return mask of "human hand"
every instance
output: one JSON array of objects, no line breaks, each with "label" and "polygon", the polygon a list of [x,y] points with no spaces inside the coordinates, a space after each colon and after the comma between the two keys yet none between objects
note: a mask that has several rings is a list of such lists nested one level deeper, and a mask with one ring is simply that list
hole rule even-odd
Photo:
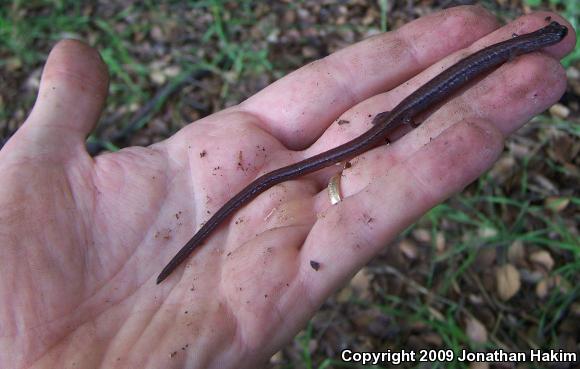
[{"label": "human hand", "polygon": [[[458,7],[420,19],[392,32],[374,37],[300,69],[239,105],[200,120],[165,141],[146,148],[134,147],[92,158],[85,151],[85,138],[97,121],[105,100],[107,85],[106,68],[93,50],[75,41],[60,42],[51,53],[43,74],[37,103],[27,121],[0,152],[0,300],[0,368],[64,367],[101,368],[196,368],[251,367],[265,360],[300,329],[325,298],[399,233],[430,208],[460,190],[488,168],[500,154],[504,137],[559,98],[565,89],[565,74],[556,59],[573,49],[573,32],[563,41],[541,53],[523,56],[504,66],[447,103],[420,126],[390,146],[380,147],[356,158],[343,173],[341,191],[346,200],[331,207],[325,187],[330,177],[341,169],[334,167],[272,188],[235,214],[179,269],[158,287],[154,281],[164,264],[225,201],[259,175],[335,147],[365,132],[375,114],[393,108],[402,98],[466,54],[492,43],[543,27],[547,13],[528,15],[498,30],[494,18],[480,8]],[[317,271],[310,266],[311,259],[321,264]]]}]

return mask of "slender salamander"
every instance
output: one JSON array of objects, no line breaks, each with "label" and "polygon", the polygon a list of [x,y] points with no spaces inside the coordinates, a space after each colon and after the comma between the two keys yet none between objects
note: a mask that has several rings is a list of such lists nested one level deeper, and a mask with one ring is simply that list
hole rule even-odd
[{"label": "slender salamander", "polygon": [[210,235],[212,231],[230,215],[260,194],[275,185],[288,180],[310,173],[339,162],[352,159],[362,153],[383,144],[394,130],[404,125],[417,126],[413,119],[422,112],[439,103],[478,76],[521,54],[529,53],[559,42],[566,36],[568,29],[555,21],[536,31],[518,36],[485,48],[461,60],[438,75],[411,94],[397,105],[392,111],[377,114],[373,119],[373,126],[366,132],[354,139],[337,147],[309,158],[263,175],[248,185],[218,210],[168,263],[157,278],[158,285]]}]

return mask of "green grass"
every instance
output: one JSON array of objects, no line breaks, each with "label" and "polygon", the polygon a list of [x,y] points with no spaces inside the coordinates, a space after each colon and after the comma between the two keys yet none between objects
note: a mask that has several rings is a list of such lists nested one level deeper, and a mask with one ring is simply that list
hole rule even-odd
[{"label": "green grass", "polygon": [[255,21],[249,1],[242,2],[243,8],[242,18],[234,18],[228,17],[227,23],[223,19],[227,12],[224,8],[224,2],[219,0],[211,0],[202,4],[213,14],[213,24],[206,32],[203,38],[204,42],[212,42],[217,41],[221,49],[208,64],[212,65],[224,78],[224,83],[221,93],[221,97],[224,98],[228,95],[229,90],[240,78],[245,71],[251,74],[258,74],[268,70],[272,70],[272,65],[268,58],[268,49],[262,49],[256,50],[253,46],[251,42],[241,42],[232,40],[231,29],[252,25]]},{"label": "green grass", "polygon": [[[15,1],[0,7],[0,50],[2,54],[7,55],[11,58],[17,58],[25,65],[34,64],[42,61],[46,58],[46,54],[36,48],[37,42],[48,39],[55,41],[67,35],[74,35],[88,28],[89,20],[78,11],[78,1],[35,1],[31,2]],[[48,14],[34,14],[34,10],[49,7],[55,6],[53,11]],[[5,58],[0,61],[0,66],[5,66],[7,62]],[[22,9],[26,9],[33,14],[25,14]]]},{"label": "green grass", "polygon": [[[436,270],[435,265],[441,262],[454,268],[444,268],[443,287],[436,291],[437,295],[445,297],[453,283],[460,283],[463,276],[473,264],[479,248],[483,245],[490,247],[497,247],[504,250],[515,240],[523,240],[526,244],[546,247],[553,254],[568,253],[575,261],[553,271],[550,276],[561,276],[564,285],[573,286],[568,290],[552,289],[549,297],[537,312],[530,313],[540,322],[537,329],[537,337],[547,337],[547,348],[556,343],[555,326],[562,314],[572,303],[580,298],[580,290],[578,286],[580,271],[580,244],[578,238],[570,233],[557,214],[549,214],[549,210],[540,205],[531,205],[528,201],[511,199],[499,196],[471,196],[457,195],[456,200],[462,205],[459,207],[443,204],[432,210],[424,219],[432,224],[434,229],[440,229],[439,224],[445,219],[461,225],[461,233],[473,235],[468,241],[455,244],[445,253],[434,258],[432,270]],[[456,327],[454,320],[434,321],[428,319],[429,314],[418,306],[386,309],[387,313],[400,316],[406,319],[417,319],[427,322],[432,322],[431,327],[446,341],[446,347],[470,344],[459,334],[461,330]],[[514,211],[519,214],[515,222],[507,224],[502,220],[501,213],[494,209],[503,209],[507,211]],[[478,236],[478,229],[491,228],[496,231],[494,236],[483,238]],[[530,219],[539,220],[543,226],[532,229],[525,227]],[[432,275],[425,288],[429,289],[434,278]],[[454,307],[450,306],[446,316],[453,312]],[[482,213],[477,207],[489,209]],[[579,202],[580,198],[572,198],[573,202]]]},{"label": "green grass", "polygon": [[388,0],[379,0],[380,14],[380,26],[381,32],[385,32],[388,31],[387,18]]},{"label": "green grass", "polygon": [[[109,98],[107,105],[108,112],[115,112],[121,107],[141,107],[153,98],[155,91],[143,87],[151,84],[150,78],[152,71],[147,61],[134,56],[134,40],[140,35],[149,33],[154,25],[163,24],[168,15],[158,10],[158,4],[150,1],[130,5],[122,11],[107,18],[90,17],[83,14],[82,2],[71,0],[52,1],[48,0],[14,1],[0,8],[0,57],[0,68],[10,63],[21,65],[27,69],[43,65],[47,55],[47,39],[49,45],[63,38],[71,37],[90,42],[100,53],[108,68],[110,76]],[[192,61],[195,50],[178,50],[185,55],[174,55],[173,62],[177,62],[183,73],[167,81],[167,85],[179,83],[181,78],[195,69],[207,69],[220,76],[223,82],[221,93],[222,100],[227,98],[240,79],[250,75],[256,75],[272,69],[267,48],[258,48],[250,41],[237,40],[234,36],[237,29],[251,26],[256,20],[252,12],[254,2],[246,0],[238,3],[242,13],[231,14],[226,5],[234,3],[216,0],[203,1],[189,1],[189,7],[202,9],[213,15],[213,21],[202,38],[204,44],[219,45],[218,50],[209,59]],[[100,143],[110,150],[118,149],[115,144],[97,135],[91,136],[90,141]],[[127,18],[133,13],[146,14],[151,17],[150,21],[125,22]],[[132,112],[128,110],[124,119],[120,119],[121,130],[126,129],[122,125],[130,120]],[[0,116],[9,117],[14,111],[7,108],[1,112]],[[151,118],[150,113],[136,127],[141,128]],[[158,107],[153,113],[158,113],[162,107]],[[38,48],[41,43],[45,48]],[[168,101],[164,98],[161,103]]]},{"label": "green grass", "polygon": [[[430,299],[444,307],[436,316],[424,299],[405,300],[384,292],[381,296],[385,303],[375,304],[386,314],[408,322],[422,322],[442,338],[445,347],[457,352],[462,348],[473,348],[477,346],[466,337],[457,322],[457,313],[470,314],[448,296],[452,285],[461,285],[463,280],[474,265],[478,253],[482,247],[498,248],[498,266],[505,262],[508,247],[516,240],[521,240],[525,244],[547,249],[553,255],[567,254],[572,261],[552,271],[549,275],[560,277],[562,287],[551,289],[548,298],[534,311],[522,311],[520,324],[533,323],[539,347],[546,349],[557,346],[558,340],[556,329],[558,323],[571,304],[580,299],[580,241],[564,224],[564,219],[541,201],[533,201],[529,191],[528,176],[523,175],[518,195],[512,197],[490,194],[489,190],[496,187],[490,176],[484,176],[471,186],[467,193],[457,195],[450,201],[435,207],[418,222],[418,226],[430,229],[433,250],[435,250],[436,234],[444,229],[443,222],[452,223],[457,230],[448,230],[445,236],[449,245],[447,251],[432,258],[431,275],[426,277],[424,286],[412,284],[417,290],[433,293]],[[497,328],[505,334],[511,334],[518,338],[518,329],[500,321]],[[435,367],[463,368],[468,367],[461,363],[439,363]],[[499,348],[493,338],[494,332],[490,332],[490,341],[486,344],[487,349]],[[569,196],[570,206],[579,206],[580,197]],[[528,158],[521,170],[527,172],[535,159]],[[516,214],[515,220],[506,223],[505,218],[506,213]],[[558,129],[569,132],[571,127],[567,124],[559,124]],[[434,290],[436,279],[444,281]],[[530,348],[537,348],[535,342],[529,341]],[[410,236],[414,226],[405,232]]]}]

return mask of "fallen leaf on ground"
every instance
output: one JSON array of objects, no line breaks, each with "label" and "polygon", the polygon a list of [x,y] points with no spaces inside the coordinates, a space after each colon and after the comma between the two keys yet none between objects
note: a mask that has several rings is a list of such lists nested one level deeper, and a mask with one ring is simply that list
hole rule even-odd
[{"label": "fallen leaf on ground", "polygon": [[554,265],[554,261],[551,255],[548,251],[542,250],[534,252],[530,256],[530,261],[542,267],[547,271],[551,271]]},{"label": "fallen leaf on ground", "polygon": [[486,327],[478,320],[473,317],[467,318],[466,331],[468,336],[473,342],[482,343],[487,342],[488,336]]},{"label": "fallen leaf on ground", "polygon": [[511,264],[505,264],[497,269],[496,274],[497,291],[499,296],[502,300],[506,301],[513,297],[519,290],[521,286],[520,275],[517,269]]}]

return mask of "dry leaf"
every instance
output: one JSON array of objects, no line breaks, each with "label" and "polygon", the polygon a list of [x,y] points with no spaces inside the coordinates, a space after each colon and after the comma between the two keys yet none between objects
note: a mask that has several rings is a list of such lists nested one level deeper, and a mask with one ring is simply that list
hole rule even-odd
[{"label": "dry leaf", "polygon": [[463,294],[460,286],[457,282],[458,281],[454,279],[452,282],[452,285],[453,291],[459,295]]},{"label": "dry leaf", "polygon": [[517,159],[522,159],[526,158],[530,156],[532,152],[532,148],[528,145],[516,142],[517,141],[509,141],[506,145],[509,149],[510,153]]},{"label": "dry leaf", "polygon": [[551,271],[554,265],[554,261],[549,252],[544,250],[540,250],[535,252],[530,255],[530,261],[534,263],[535,264],[542,266],[546,271]]},{"label": "dry leaf", "polygon": [[541,299],[545,299],[547,296],[549,292],[550,286],[549,279],[547,278],[543,278],[545,279],[540,280],[536,286],[536,295]]},{"label": "dry leaf", "polygon": [[181,73],[182,69],[181,67],[176,65],[171,65],[173,66],[169,66],[163,69],[163,72],[167,77],[174,78],[176,77]]},{"label": "dry leaf", "polygon": [[429,243],[431,240],[431,233],[429,230],[422,228],[416,228],[412,233],[415,239],[419,241],[420,242]]},{"label": "dry leaf", "polygon": [[366,268],[362,268],[352,279],[350,285],[354,291],[360,298],[365,299],[370,299],[371,295],[370,291],[371,277]]},{"label": "dry leaf", "polygon": [[336,298],[337,302],[341,303],[345,303],[349,301],[353,295],[353,291],[352,286],[348,285],[343,288],[337,293]]},{"label": "dry leaf", "polygon": [[474,305],[481,305],[484,301],[483,297],[474,294],[470,294],[468,298],[469,298],[470,303]]},{"label": "dry leaf", "polygon": [[544,206],[552,211],[556,213],[558,213],[562,211],[568,206],[570,202],[570,198],[565,197],[561,197],[553,196],[552,197],[548,197],[544,202]]},{"label": "dry leaf", "polygon": [[525,257],[525,252],[523,242],[520,240],[515,240],[510,246],[508,250],[508,260],[512,263],[516,264],[520,264],[523,261]]},{"label": "dry leaf", "polygon": [[308,345],[308,352],[312,353],[316,351],[318,347],[318,340],[314,339],[310,339]]},{"label": "dry leaf", "polygon": [[399,244],[399,248],[403,255],[407,258],[411,260],[415,260],[417,258],[418,252],[417,247],[413,241],[407,239],[403,239]]},{"label": "dry leaf", "polygon": [[542,194],[554,194],[559,192],[558,187],[553,183],[554,182],[543,175],[536,173],[531,176],[532,180],[533,186],[530,183],[530,190],[533,187],[534,191],[538,192]]},{"label": "dry leaf", "polygon": [[435,243],[436,245],[436,249],[438,253],[442,253],[445,251],[446,247],[445,237],[443,233],[442,232],[438,232],[436,235]]},{"label": "dry leaf", "polygon": [[281,364],[283,361],[283,355],[282,351],[278,351],[278,352],[271,356],[270,360],[270,364]]},{"label": "dry leaf", "polygon": [[491,176],[495,180],[500,183],[504,182],[512,173],[516,164],[516,162],[513,156],[509,155],[510,156],[505,156],[500,159],[496,163],[489,172]]},{"label": "dry leaf", "polygon": [[434,308],[432,307],[428,307],[428,309],[430,313],[433,318],[439,321],[445,321],[443,314]]},{"label": "dry leaf", "polygon": [[154,71],[152,71],[149,76],[152,82],[157,85],[162,85],[166,82],[167,78],[165,74],[158,70]]},{"label": "dry leaf", "polygon": [[481,227],[483,228],[479,228],[478,233],[480,238],[491,238],[496,236],[498,232],[497,229],[490,227]]},{"label": "dry leaf", "polygon": [[506,264],[506,265],[499,267],[496,272],[496,277],[497,291],[499,296],[502,300],[506,301],[513,297],[519,290],[521,286],[520,275],[517,269],[511,264]]},{"label": "dry leaf", "polygon": [[573,66],[570,66],[566,71],[567,77],[571,79],[580,79],[580,70]]},{"label": "dry leaf", "polygon": [[474,317],[470,317],[467,321],[466,328],[466,333],[469,338],[474,342],[479,343],[485,343],[488,339],[488,335],[486,327],[478,320]]},{"label": "dry leaf", "polygon": [[562,119],[566,119],[569,115],[570,113],[570,109],[565,106],[561,104],[557,103],[550,107],[549,110],[550,114],[557,117]]}]

